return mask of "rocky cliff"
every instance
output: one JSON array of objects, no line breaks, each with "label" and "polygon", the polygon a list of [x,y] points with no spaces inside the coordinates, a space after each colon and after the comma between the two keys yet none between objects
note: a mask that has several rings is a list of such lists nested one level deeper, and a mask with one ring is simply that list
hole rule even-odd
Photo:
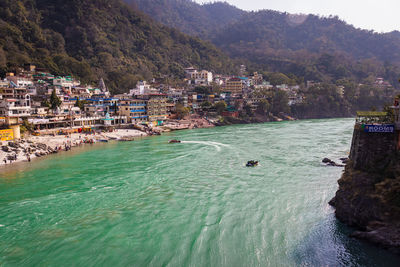
[{"label": "rocky cliff", "polygon": [[357,124],[354,130],[349,162],[346,166],[343,175],[338,181],[339,187],[335,197],[331,200],[330,204],[336,208],[336,215],[339,220],[357,229],[352,236],[369,241],[388,249],[400,255],[400,154],[396,149],[396,133],[365,133]]}]

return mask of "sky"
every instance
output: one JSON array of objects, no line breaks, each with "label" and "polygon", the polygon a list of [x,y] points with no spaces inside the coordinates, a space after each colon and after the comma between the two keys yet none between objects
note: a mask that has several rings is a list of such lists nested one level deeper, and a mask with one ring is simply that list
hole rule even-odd
[{"label": "sky", "polygon": [[[243,10],[252,10],[269,9],[296,14],[298,13],[322,15],[324,16],[335,15],[339,16],[339,18],[356,27],[369,30],[373,30],[377,32],[389,32],[395,30],[400,31],[400,0],[223,0]],[[206,0],[194,0],[199,3],[210,2]]]}]

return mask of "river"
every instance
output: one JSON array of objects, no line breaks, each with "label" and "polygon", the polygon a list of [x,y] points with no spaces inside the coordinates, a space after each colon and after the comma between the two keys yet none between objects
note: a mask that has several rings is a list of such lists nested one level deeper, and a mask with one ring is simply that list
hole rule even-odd
[{"label": "river", "polygon": [[[162,136],[144,138],[138,141],[101,144],[41,159],[28,164],[22,164],[0,170],[0,266],[242,266],[398,266],[399,258],[381,249],[348,237],[351,230],[337,221],[328,202],[334,195],[343,168],[323,166],[320,159],[327,157],[336,160],[349,154],[354,119],[330,119],[229,126],[173,132]],[[260,160],[259,167],[248,168],[243,165],[250,159]],[[167,144],[168,139],[183,140],[181,144]]]}]

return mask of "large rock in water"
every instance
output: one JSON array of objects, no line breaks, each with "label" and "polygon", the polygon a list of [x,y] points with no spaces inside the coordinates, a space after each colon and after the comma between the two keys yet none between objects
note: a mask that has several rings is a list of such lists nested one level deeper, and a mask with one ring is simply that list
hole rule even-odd
[{"label": "large rock in water", "polygon": [[342,176],[338,182],[339,188],[334,198],[330,203],[336,208],[335,213],[338,219],[350,226],[357,228],[358,231],[354,232],[352,236],[366,240],[400,254],[400,155],[396,149],[396,139],[394,134],[370,134],[362,132],[362,130],[356,128],[354,132],[350,156],[349,161]]}]

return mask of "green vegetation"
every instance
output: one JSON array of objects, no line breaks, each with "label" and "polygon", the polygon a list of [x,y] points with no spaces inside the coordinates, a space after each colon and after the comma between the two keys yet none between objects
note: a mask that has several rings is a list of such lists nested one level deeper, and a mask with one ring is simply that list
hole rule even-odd
[{"label": "green vegetation", "polygon": [[178,103],[176,105],[176,112],[178,119],[182,119],[190,113],[190,108],[186,107],[185,108],[182,104]]},{"label": "green vegetation", "polygon": [[55,110],[59,107],[60,107],[62,103],[61,99],[57,96],[55,88],[52,92],[52,93],[50,97],[50,105],[51,109]]},{"label": "green vegetation", "polygon": [[[269,113],[271,109],[271,106],[267,99],[263,99],[258,103],[257,107],[256,112],[261,115],[265,115]],[[249,114],[248,109],[247,107],[247,111],[245,107],[245,109],[248,116]]]},{"label": "green vegetation", "polygon": [[191,0],[123,0],[133,7],[142,11],[150,15],[154,18],[162,23],[171,27],[179,29],[184,32],[191,35],[198,36],[204,39],[209,39],[214,29],[218,29],[221,25],[225,25],[234,22],[245,12],[225,2],[216,2],[200,5]]},{"label": "green vegetation", "polygon": [[220,101],[216,103],[215,102],[214,107],[218,114],[220,114],[224,111],[225,111],[227,107],[227,103],[224,101]]},{"label": "green vegetation", "polygon": [[91,1],[77,0],[72,1],[54,0],[2,0],[0,6],[0,76],[4,76],[5,72],[14,70],[25,63],[31,62],[57,75],[70,74],[80,79],[85,83],[94,83],[102,76],[113,93],[124,92],[135,85],[137,80],[148,79],[162,75],[169,75],[172,79],[183,78],[183,69],[190,65],[218,72],[229,73],[233,71],[233,65],[230,59],[209,43],[196,38],[185,35],[176,30],[161,25],[128,7],[119,0],[95,0]]},{"label": "green vegetation", "polygon": [[[79,97],[78,97],[74,105],[75,107],[79,107],[81,111],[82,110],[83,111],[84,109],[85,101],[80,100]],[[115,108],[114,110],[116,110]]]},{"label": "green vegetation", "polygon": [[270,80],[273,85],[282,83],[303,82],[309,80],[313,80],[332,84],[341,79],[348,79],[358,83],[368,84],[372,78],[379,76],[384,78],[397,87],[400,71],[400,33],[396,31],[389,33],[379,33],[355,28],[336,17],[320,17],[312,15],[293,15],[276,11],[266,10],[255,12],[247,12],[234,7],[226,3],[217,2],[201,5],[189,0],[125,0],[164,24],[181,30],[187,33],[209,40],[238,60],[247,65],[249,72],[256,71],[263,73]]}]

